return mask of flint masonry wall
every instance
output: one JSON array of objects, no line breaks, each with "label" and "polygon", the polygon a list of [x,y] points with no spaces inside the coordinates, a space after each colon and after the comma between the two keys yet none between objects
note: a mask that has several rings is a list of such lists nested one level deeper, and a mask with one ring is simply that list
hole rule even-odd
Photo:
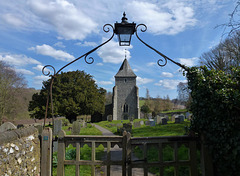
[{"label": "flint masonry wall", "polygon": [[8,176],[17,175],[21,176],[23,175],[25,176],[30,175],[39,176],[40,174],[40,141],[38,137],[38,131],[36,128],[32,127],[27,127],[29,128],[21,128],[16,130],[8,131],[4,132],[0,134],[0,175]]}]

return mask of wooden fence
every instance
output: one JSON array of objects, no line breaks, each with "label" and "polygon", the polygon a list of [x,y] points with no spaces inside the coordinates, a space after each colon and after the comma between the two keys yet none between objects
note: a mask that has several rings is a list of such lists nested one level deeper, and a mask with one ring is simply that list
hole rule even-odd
[{"label": "wooden fence", "polygon": [[[167,167],[174,167],[174,176],[182,176],[180,172],[180,167],[187,167],[189,175],[194,176],[198,176],[199,171],[202,176],[213,176],[211,159],[208,154],[205,145],[201,143],[199,138],[186,136],[170,137],[131,137],[131,134],[124,132],[123,136],[94,136],[66,135],[63,130],[59,133],[58,140],[58,153],[57,176],[64,176],[64,169],[66,165],[75,165],[75,175],[78,176],[80,175],[80,166],[86,165],[91,166],[91,172],[92,176],[95,176],[95,170],[96,166],[106,166],[106,170],[105,175],[110,176],[110,170],[112,166],[121,166],[121,171],[123,176],[132,176],[134,168],[143,168],[143,175],[147,176],[151,168],[156,167],[160,176],[164,176],[164,169]],[[81,147],[85,144],[92,148],[91,160],[84,160],[80,159]],[[65,157],[66,147],[71,143],[76,149],[76,160],[66,160]],[[103,160],[96,160],[96,154],[95,149],[98,145],[102,144],[106,150],[106,158]],[[117,144],[121,150],[122,156],[120,160],[113,160],[111,156],[111,149]],[[173,158],[170,162],[163,159],[164,151],[165,146],[170,146],[173,150]],[[184,160],[180,159],[178,154],[179,148],[182,146],[186,147],[188,151],[188,158]],[[150,161],[148,158],[148,153],[152,146],[153,147],[157,148],[156,155],[159,159],[155,161]],[[133,155],[135,147],[139,147],[142,152],[142,158],[140,159],[133,158]],[[197,147],[200,153],[199,156],[202,163],[197,163]]]}]

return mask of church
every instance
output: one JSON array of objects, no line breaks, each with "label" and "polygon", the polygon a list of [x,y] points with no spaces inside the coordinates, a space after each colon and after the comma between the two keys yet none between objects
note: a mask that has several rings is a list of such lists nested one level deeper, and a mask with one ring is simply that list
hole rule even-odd
[{"label": "church", "polygon": [[136,119],[140,118],[139,99],[139,90],[136,84],[136,79],[137,77],[131,68],[129,64],[127,59],[125,58],[119,70],[115,76],[115,85],[113,88],[112,108],[112,112],[113,120],[119,120]]}]

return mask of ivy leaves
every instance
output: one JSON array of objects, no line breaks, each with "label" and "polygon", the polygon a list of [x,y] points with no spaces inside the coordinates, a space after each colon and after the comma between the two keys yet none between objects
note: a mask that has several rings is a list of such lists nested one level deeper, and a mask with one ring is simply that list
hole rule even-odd
[{"label": "ivy leaves", "polygon": [[200,67],[196,67],[188,68],[186,75],[188,80],[188,86],[191,91],[192,101],[190,109],[193,114],[193,118],[190,129],[205,136],[206,142],[211,150],[213,159],[219,176],[222,175],[234,176],[238,173],[240,173],[240,135],[239,131],[240,121],[240,68],[238,67],[231,68],[231,72],[226,73],[226,72],[214,70],[209,70],[204,66]]}]

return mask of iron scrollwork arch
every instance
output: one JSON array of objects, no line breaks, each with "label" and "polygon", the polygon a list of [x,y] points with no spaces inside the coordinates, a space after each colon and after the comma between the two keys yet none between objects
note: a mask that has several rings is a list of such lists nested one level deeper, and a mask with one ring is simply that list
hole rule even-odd
[{"label": "iron scrollwork arch", "polygon": [[[46,104],[46,108],[44,122],[44,128],[45,126],[45,122],[47,117],[49,102],[49,98],[51,102],[52,113],[52,117],[54,117],[53,112],[54,112],[53,107],[52,90],[54,79],[62,70],[73,63],[77,61],[83,57],[84,57],[84,59],[87,64],[91,64],[94,62],[94,58],[92,57],[88,57],[89,55],[110,41],[111,41],[114,36],[114,27],[110,24],[105,24],[103,27],[103,31],[106,33],[110,32],[110,28],[112,28],[112,32],[113,32],[111,37],[107,40],[93,49],[79,57],[67,64],[61,68],[56,72],[56,69],[51,65],[47,65],[42,68],[42,72],[44,76],[48,76],[51,77],[50,84],[48,92],[47,100]],[[53,70],[53,74],[49,74],[51,73],[51,71],[46,69],[50,68]]]},{"label": "iron scrollwork arch", "polygon": [[138,28],[140,27],[144,27],[140,29],[142,33],[143,32],[146,32],[147,30],[147,26],[144,24],[138,24],[136,27],[135,32],[136,30],[136,36],[142,43],[148,47],[153,50],[162,57],[162,58],[157,61],[157,64],[162,67],[164,67],[167,63],[168,59],[169,60],[182,68],[186,70],[188,69],[183,65],[174,61],[154,48],[149,45],[140,38],[138,34]]}]

